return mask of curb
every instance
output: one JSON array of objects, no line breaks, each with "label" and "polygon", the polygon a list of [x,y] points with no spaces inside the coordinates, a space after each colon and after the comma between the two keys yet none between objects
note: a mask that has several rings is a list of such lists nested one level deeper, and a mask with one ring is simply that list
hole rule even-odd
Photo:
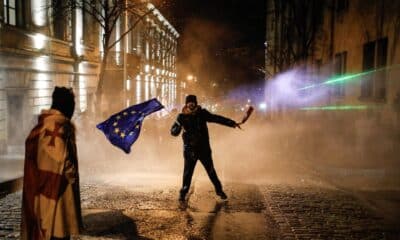
[{"label": "curb", "polygon": [[23,181],[23,177],[21,177],[13,179],[3,182],[0,183],[0,198],[2,198],[8,194],[13,193],[22,189]]}]

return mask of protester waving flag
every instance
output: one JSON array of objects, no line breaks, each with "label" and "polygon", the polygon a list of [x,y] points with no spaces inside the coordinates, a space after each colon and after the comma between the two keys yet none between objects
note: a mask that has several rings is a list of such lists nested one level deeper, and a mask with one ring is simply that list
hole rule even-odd
[{"label": "protester waving flag", "polygon": [[133,105],[113,115],[109,118],[103,122],[98,124],[97,127],[99,129],[103,132],[108,140],[114,145],[122,149],[126,153],[130,153],[130,149],[132,144],[136,141],[139,136],[142,123],[145,117],[150,114],[160,110],[165,107],[155,98],[152,99],[147,101],[136,105]]}]

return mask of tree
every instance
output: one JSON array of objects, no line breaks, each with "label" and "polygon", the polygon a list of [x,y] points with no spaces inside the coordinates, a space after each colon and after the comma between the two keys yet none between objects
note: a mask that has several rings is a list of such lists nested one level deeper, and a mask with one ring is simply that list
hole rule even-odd
[{"label": "tree", "polygon": [[266,49],[266,54],[270,61],[269,63],[274,65],[277,73],[290,67],[294,64],[306,62],[308,57],[313,55],[319,35],[323,21],[323,14],[326,1],[310,0],[271,0],[268,4],[272,4],[274,11],[267,14],[273,14],[271,19],[274,25],[273,27],[274,35],[273,43],[267,42]]},{"label": "tree", "polygon": [[[102,34],[101,45],[103,51],[101,61],[99,75],[99,79],[96,92],[97,98],[97,105],[100,106],[103,93],[104,77],[110,51],[128,34],[138,25],[138,23],[155,10],[154,6],[148,8],[148,1],[140,0],[52,0],[52,6],[57,6],[57,9],[53,13],[53,18],[60,18],[61,15],[67,16],[73,14],[75,10],[80,10],[84,14],[89,15],[99,27]],[[134,19],[126,29],[123,29],[118,38],[112,38],[119,20],[123,19],[126,15],[125,14],[129,15],[131,20]]]},{"label": "tree", "polygon": [[[393,28],[394,33],[393,38],[390,42],[392,43],[392,50],[389,57],[390,62],[393,63],[395,56],[400,36],[400,1],[392,0],[383,0],[379,1],[369,0],[365,0],[361,1],[358,1],[357,6],[358,12],[361,18],[368,18],[374,16],[375,31],[374,36],[375,35],[377,39],[382,38],[386,34],[385,30]],[[366,26],[364,21],[361,21],[361,26],[365,35],[366,40],[369,41],[373,40],[370,35],[369,28],[371,26]],[[386,28],[383,23],[387,23],[388,25]]]}]

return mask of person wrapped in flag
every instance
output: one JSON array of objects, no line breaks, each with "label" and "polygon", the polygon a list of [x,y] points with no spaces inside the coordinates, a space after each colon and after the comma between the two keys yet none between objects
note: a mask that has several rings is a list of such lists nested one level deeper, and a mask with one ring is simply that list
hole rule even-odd
[{"label": "person wrapped in flag", "polygon": [[197,97],[194,95],[188,95],[185,101],[185,105],[171,128],[171,135],[178,136],[183,128],[183,132],[182,136],[184,145],[184,167],[182,187],[180,191],[179,200],[183,202],[190,188],[192,177],[197,160],[200,160],[215,188],[216,194],[222,198],[220,199],[228,199],[224,191],[213,164],[213,162],[209,140],[209,135],[207,126],[207,122],[211,122],[220,124],[234,128],[239,127],[241,123],[236,123],[235,121],[225,117],[213,114],[197,105]]},{"label": "person wrapped in flag", "polygon": [[71,120],[75,106],[74,95],[71,89],[63,87],[55,87],[52,97],[52,105],[50,110],[43,110],[39,117],[38,123],[30,133],[26,140],[23,188],[21,231],[21,240],[29,240],[69,239],[71,235],[78,235],[82,227],[79,184],[78,163],[75,136],[75,128]]}]

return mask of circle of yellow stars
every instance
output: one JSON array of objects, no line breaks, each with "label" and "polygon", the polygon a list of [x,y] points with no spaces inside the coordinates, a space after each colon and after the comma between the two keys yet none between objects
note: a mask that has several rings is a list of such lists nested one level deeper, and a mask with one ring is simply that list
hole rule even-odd
[{"label": "circle of yellow stars", "polygon": [[[117,127],[118,125],[118,120],[122,119],[121,118],[121,116],[119,115],[116,116],[117,121],[116,121],[112,124],[114,128],[114,133],[120,136],[121,138],[125,138],[126,137],[126,133],[125,132],[120,130],[121,129]],[[133,110],[129,113],[132,115],[136,114],[137,112]],[[138,122],[135,127],[136,129],[140,128],[140,124]],[[122,115],[124,116],[128,116],[128,112],[123,112]],[[132,131],[128,133],[130,136],[134,134],[134,132]],[[142,115],[140,116],[142,116],[146,115],[142,112],[140,112],[138,113]]]}]

